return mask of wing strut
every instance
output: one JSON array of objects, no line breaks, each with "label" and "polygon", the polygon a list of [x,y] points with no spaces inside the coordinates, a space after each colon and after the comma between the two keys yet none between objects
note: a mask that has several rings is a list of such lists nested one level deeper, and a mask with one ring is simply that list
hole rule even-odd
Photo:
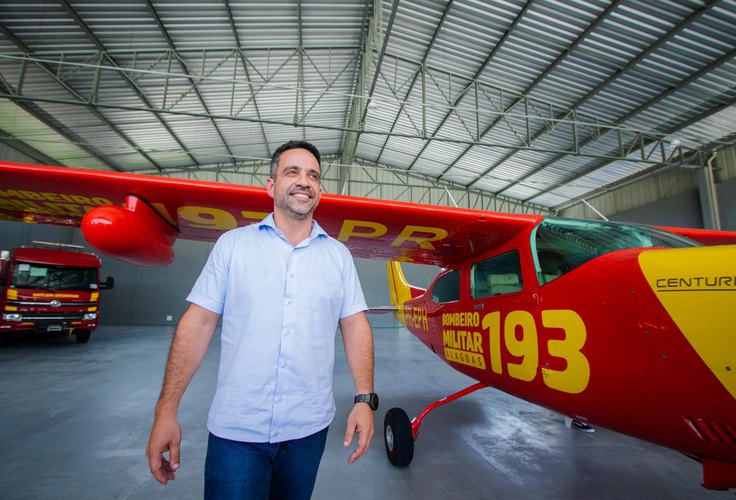
[{"label": "wing strut", "polygon": [[487,385],[479,382],[429,405],[420,413],[420,415],[412,420],[411,424],[413,439],[416,440],[423,419],[432,411],[442,406],[469,394],[483,388],[487,387]]}]

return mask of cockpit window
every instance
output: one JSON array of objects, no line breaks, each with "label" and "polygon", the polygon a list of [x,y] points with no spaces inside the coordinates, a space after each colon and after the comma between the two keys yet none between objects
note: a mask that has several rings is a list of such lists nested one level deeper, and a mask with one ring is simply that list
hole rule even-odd
[{"label": "cockpit window", "polygon": [[491,296],[518,292],[522,290],[523,284],[521,274],[521,270],[519,252],[515,250],[503,254],[480,262],[472,266],[471,277],[471,290],[473,298],[481,298]]},{"label": "cockpit window", "polygon": [[668,232],[647,226],[599,221],[578,220],[559,218],[548,218],[541,222],[532,233],[532,244],[536,259],[537,272],[540,284],[545,284],[598,256],[618,250],[633,248],[645,248],[658,247],[675,248],[699,246],[696,242]]}]

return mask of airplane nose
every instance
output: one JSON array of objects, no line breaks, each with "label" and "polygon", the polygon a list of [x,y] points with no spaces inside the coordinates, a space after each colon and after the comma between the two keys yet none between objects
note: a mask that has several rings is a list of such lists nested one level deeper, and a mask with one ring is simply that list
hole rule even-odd
[{"label": "airplane nose", "polygon": [[729,392],[736,399],[736,303],[736,245],[669,249],[655,249],[642,252],[639,256],[639,264],[645,278],[657,298],[685,337],[701,358]]}]

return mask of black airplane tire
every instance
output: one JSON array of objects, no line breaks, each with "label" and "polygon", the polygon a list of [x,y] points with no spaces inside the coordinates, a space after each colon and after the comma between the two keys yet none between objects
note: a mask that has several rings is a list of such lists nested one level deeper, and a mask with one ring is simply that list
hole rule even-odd
[{"label": "black airplane tire", "polygon": [[405,467],[409,465],[413,459],[414,449],[414,439],[410,420],[404,410],[400,408],[392,408],[386,413],[384,421],[384,440],[387,456],[391,464],[397,467]]},{"label": "black airplane tire", "polygon": [[75,331],[75,337],[76,343],[87,343],[89,340],[91,334],[91,330],[79,330]]}]

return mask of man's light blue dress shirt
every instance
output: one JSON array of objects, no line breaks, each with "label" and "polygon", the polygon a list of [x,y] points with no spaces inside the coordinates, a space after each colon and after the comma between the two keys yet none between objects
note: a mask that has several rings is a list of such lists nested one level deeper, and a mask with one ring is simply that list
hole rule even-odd
[{"label": "man's light blue dress shirt", "polygon": [[216,437],[245,442],[279,442],[308,436],[329,426],[335,412],[332,382],[334,359],[334,341],[338,320],[367,309],[352,257],[344,245],[326,234],[317,223],[313,221],[311,236],[294,247],[274,224],[272,213],[260,223],[232,230],[222,235],[213,249],[187,300],[222,315],[221,352],[216,393],[209,413],[208,428]]}]

